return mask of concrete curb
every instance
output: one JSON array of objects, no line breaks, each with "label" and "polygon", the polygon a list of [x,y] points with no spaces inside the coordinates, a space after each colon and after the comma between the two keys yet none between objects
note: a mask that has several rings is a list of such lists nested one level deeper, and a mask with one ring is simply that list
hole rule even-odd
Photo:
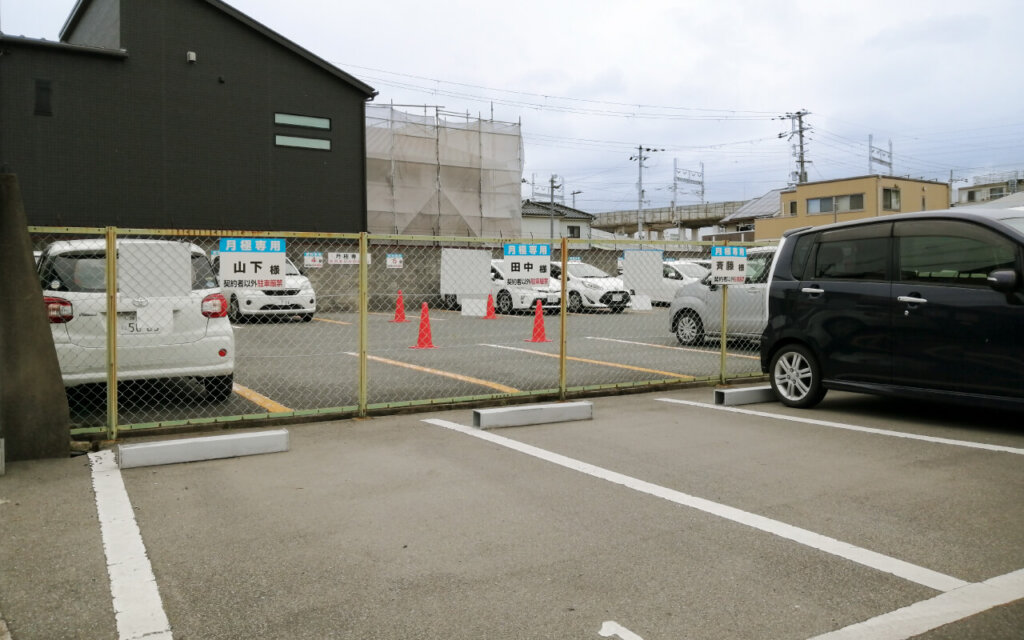
[{"label": "concrete curb", "polygon": [[245,433],[134,444],[119,445],[116,451],[118,466],[122,469],[244,456],[287,451],[289,447],[289,435],[287,430],[282,429],[250,433]]}]

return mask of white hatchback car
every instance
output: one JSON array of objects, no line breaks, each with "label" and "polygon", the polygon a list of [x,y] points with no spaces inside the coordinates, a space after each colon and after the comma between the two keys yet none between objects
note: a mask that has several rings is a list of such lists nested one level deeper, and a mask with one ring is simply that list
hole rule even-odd
[{"label": "white hatchback car", "polygon": [[[310,280],[286,257],[284,285],[281,289],[236,288],[222,287],[223,294],[228,301],[229,307],[228,315],[232,322],[238,323],[251,318],[273,318],[282,319],[296,315],[304,322],[311,322],[316,312],[316,295]],[[218,258],[214,259],[214,270],[218,270]]]},{"label": "white hatchback car", "polygon": [[[629,305],[631,299],[630,292],[626,290],[622,279],[610,275],[588,263],[570,260],[567,264],[568,278],[566,285],[567,297],[567,310],[571,312],[579,312],[585,309],[609,309],[613,312],[620,313]],[[552,285],[561,288],[561,264],[551,264],[551,273],[553,280]]]},{"label": "white hatchback car", "polygon": [[[227,301],[221,293],[205,251],[194,244],[166,240],[126,239],[117,241],[118,294],[116,302],[117,380],[196,378],[203,384],[208,400],[223,402],[233,391],[234,353],[233,330],[227,318]],[[37,269],[65,387],[107,382],[107,341],[106,244],[103,239],[56,241],[42,250]]]}]

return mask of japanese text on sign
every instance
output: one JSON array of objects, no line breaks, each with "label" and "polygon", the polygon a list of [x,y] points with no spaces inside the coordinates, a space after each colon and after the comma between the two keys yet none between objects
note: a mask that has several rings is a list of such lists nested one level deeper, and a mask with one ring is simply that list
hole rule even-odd
[{"label": "japanese text on sign", "polygon": [[747,248],[738,246],[714,246],[711,250],[711,280],[713,284],[741,284],[745,282],[746,276]]},{"label": "japanese text on sign", "polygon": [[509,286],[549,286],[550,244],[514,244],[510,243],[504,245],[504,258],[509,274],[506,281]]},{"label": "japanese text on sign", "polygon": [[268,238],[221,238],[219,242],[218,261],[219,265],[218,274],[222,286],[230,288],[246,288],[279,289],[284,287],[285,261],[285,253],[286,243],[284,239]]}]

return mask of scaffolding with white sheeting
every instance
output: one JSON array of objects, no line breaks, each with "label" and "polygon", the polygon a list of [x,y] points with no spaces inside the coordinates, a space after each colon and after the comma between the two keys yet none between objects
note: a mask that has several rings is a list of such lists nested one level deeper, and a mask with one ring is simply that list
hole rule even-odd
[{"label": "scaffolding with white sheeting", "polygon": [[439,107],[423,107],[423,116],[400,111],[392,105],[367,104],[366,115],[368,232],[389,234],[479,237],[514,237],[521,233],[521,185],[523,166],[523,148],[520,124],[481,119],[442,111]]}]

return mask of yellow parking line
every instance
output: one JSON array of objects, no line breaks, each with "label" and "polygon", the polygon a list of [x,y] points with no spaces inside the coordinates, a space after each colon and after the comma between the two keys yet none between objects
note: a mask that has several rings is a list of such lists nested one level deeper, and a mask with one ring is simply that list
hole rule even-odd
[{"label": "yellow parking line", "polygon": [[[517,393],[521,390],[512,387],[472,377],[445,371],[424,367],[417,365],[375,356],[367,355],[367,359],[402,367],[418,371],[446,377],[483,386],[505,393]],[[350,355],[358,357],[358,353],[346,352]]]},{"label": "yellow parking line", "polygon": [[[600,340],[624,344],[629,344],[633,345],[675,350],[717,355],[720,351],[714,350],[690,348],[633,341],[591,336],[587,336],[587,339],[596,340]],[[727,355],[731,357],[760,360],[760,356],[754,356],[727,352]]]},{"label": "yellow parking line", "polygon": [[347,322],[334,320],[330,319],[315,317],[314,320],[321,322],[332,323],[342,325],[351,326],[353,323]]},{"label": "yellow parking line", "polygon": [[233,388],[234,392],[272,413],[278,413],[291,412],[291,409],[252,390],[237,383],[234,383]]},{"label": "yellow parking line", "polygon": [[[649,373],[661,374],[668,377],[694,380],[694,376],[651,369],[618,363],[567,356],[565,359],[579,362],[625,369]],[[553,354],[534,350],[491,344],[485,344],[481,346],[488,346],[496,348],[523,352],[533,354],[541,355],[554,358],[560,358],[559,354]]]}]

